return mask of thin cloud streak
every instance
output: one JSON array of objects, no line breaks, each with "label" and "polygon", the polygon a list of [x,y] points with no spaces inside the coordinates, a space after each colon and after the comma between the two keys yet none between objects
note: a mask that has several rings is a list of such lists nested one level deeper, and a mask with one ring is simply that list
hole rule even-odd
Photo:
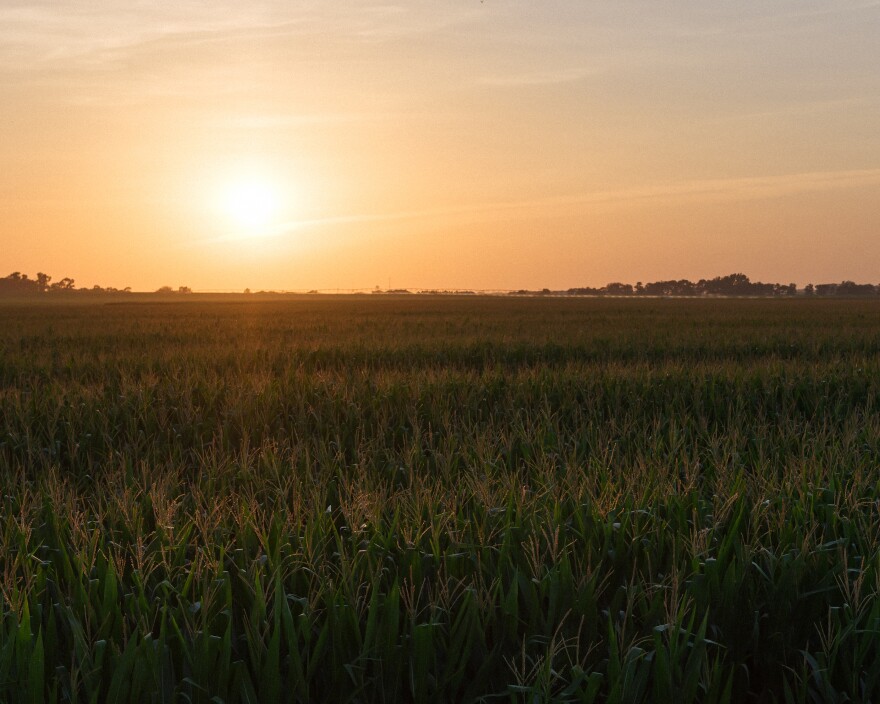
[{"label": "thin cloud streak", "polygon": [[[684,202],[726,202],[775,198],[804,193],[876,185],[880,186],[880,168],[830,172],[808,172],[776,176],[699,180],[630,189],[599,191],[579,195],[505,201],[381,213],[366,213],[296,220],[281,224],[264,234],[261,238],[279,237],[301,231],[340,225],[364,224],[468,216],[478,216],[479,220],[490,219],[500,214],[533,210],[542,211],[582,206],[634,207],[653,204],[680,204]],[[206,239],[191,243],[198,245],[242,241],[248,236],[230,236]],[[549,212],[551,217],[560,213]]]},{"label": "thin cloud streak", "polygon": [[345,39],[373,43],[443,32],[477,20],[486,14],[471,8],[437,15],[430,4],[392,6],[367,2],[348,9],[345,13],[319,2],[301,2],[294,5],[275,2],[244,4],[225,0],[208,5],[201,3],[182,3],[158,9],[150,4],[113,2],[100,6],[78,0],[60,6],[56,3],[0,4],[0,63],[18,71],[35,71],[48,65],[69,68],[71,61],[84,68],[96,69],[123,62],[130,53],[157,41],[169,40],[195,45],[220,41],[259,41],[275,37],[304,36],[326,38],[330,26],[337,42]]},{"label": "thin cloud streak", "polygon": [[[227,6],[228,13],[219,8],[205,9],[186,7],[172,8],[170,15],[159,15],[148,7],[111,5],[100,8],[91,5],[72,3],[60,8],[54,3],[50,5],[14,6],[0,7],[0,38],[13,58],[25,58],[38,64],[63,62],[88,57],[93,64],[117,60],[125,50],[163,37],[249,30],[265,26],[266,21],[260,12],[247,12]],[[27,64],[17,64],[17,68],[27,68]]]},{"label": "thin cloud streak", "polygon": [[510,211],[584,205],[636,205],[650,202],[689,199],[712,201],[747,200],[779,197],[798,193],[880,184],[880,169],[833,172],[811,172],[781,176],[702,180],[632,189],[601,191],[572,196],[561,196],[414,210],[405,210],[382,214],[362,214],[298,220],[279,226],[277,235],[309,228],[329,225],[422,219],[446,216],[488,214]]},{"label": "thin cloud streak", "polygon": [[220,119],[220,125],[236,129],[272,129],[315,125],[344,124],[393,120],[400,119],[401,114],[392,112],[317,112],[313,113],[291,114],[247,115],[236,116]]},{"label": "thin cloud streak", "polygon": [[819,100],[792,101],[778,107],[764,110],[742,111],[715,117],[708,120],[713,123],[724,123],[734,121],[785,117],[789,118],[809,114],[817,114],[831,112],[849,111],[860,108],[876,108],[880,103],[880,98],[869,96],[853,97]]},{"label": "thin cloud streak", "polygon": [[504,87],[551,85],[571,83],[602,73],[600,69],[576,68],[564,68],[555,70],[528,72],[516,74],[492,76],[487,76],[477,80],[477,85]]}]

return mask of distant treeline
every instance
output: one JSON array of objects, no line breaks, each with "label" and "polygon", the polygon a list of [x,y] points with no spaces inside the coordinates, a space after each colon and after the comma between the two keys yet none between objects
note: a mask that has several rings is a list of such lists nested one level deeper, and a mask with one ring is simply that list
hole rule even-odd
[{"label": "distant treeline", "polygon": [[[543,289],[510,291],[508,295],[536,296],[559,295],[578,296],[754,296],[760,297],[829,296],[862,297],[880,296],[880,285],[860,284],[848,280],[838,283],[808,284],[800,290],[794,282],[789,284],[754,282],[741,272],[694,282],[686,279],[631,284],[614,282],[601,287],[579,287],[560,290]],[[74,279],[65,277],[53,283],[52,277],[40,272],[33,278],[16,271],[0,279],[0,295],[30,295],[82,293],[131,293],[131,287],[121,289],[96,285],[89,287],[76,287]],[[415,292],[434,295],[476,295],[475,291],[424,289]],[[193,291],[187,286],[176,287],[163,286],[154,293],[165,294],[187,294]],[[406,289],[381,290],[377,287],[372,294],[409,294],[414,292]],[[251,293],[249,288],[244,293]]]},{"label": "distant treeline", "polygon": [[513,293],[523,295],[646,296],[746,296],[777,297],[803,295],[810,296],[880,296],[880,285],[858,284],[852,281],[845,281],[838,283],[808,284],[802,289],[798,289],[795,283],[784,284],[776,283],[753,282],[745,274],[737,273],[711,279],[702,279],[696,282],[685,279],[629,284],[614,282],[600,288],[586,287],[572,288],[560,291],[545,289],[538,291],[519,290]]},{"label": "distant treeline", "polygon": [[[97,285],[90,287],[77,287],[73,278],[65,277],[53,283],[52,277],[39,271],[35,278],[31,278],[26,274],[16,271],[0,279],[0,295],[32,295],[51,294],[110,293],[115,294],[131,292],[131,286],[120,289],[113,287],[104,287]],[[169,286],[163,286],[155,292],[160,293],[191,293],[191,288],[183,286],[175,289]]]}]

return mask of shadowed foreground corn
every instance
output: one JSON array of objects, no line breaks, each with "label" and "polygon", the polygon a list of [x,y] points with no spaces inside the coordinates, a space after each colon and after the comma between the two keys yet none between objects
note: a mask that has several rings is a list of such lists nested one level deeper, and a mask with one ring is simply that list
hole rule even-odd
[{"label": "shadowed foreground corn", "polygon": [[0,307],[0,700],[14,702],[535,701],[608,702],[868,701],[880,699],[880,303],[868,301],[709,301],[316,297],[277,302]]}]

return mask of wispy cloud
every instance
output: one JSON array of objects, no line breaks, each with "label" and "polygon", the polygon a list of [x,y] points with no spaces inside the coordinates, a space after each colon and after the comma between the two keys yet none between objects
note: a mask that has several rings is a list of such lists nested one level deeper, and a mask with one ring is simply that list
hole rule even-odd
[{"label": "wispy cloud", "polygon": [[[826,23],[836,18],[864,15],[880,8],[878,0],[837,0],[825,3],[809,3],[802,0],[779,0],[775,2],[749,3],[753,7],[745,7],[741,4],[707,3],[700,5],[696,11],[691,9],[670,15],[668,8],[658,4],[645,9],[651,13],[654,33],[680,39],[703,37],[772,38],[778,41],[783,37],[827,28]],[[867,14],[864,20],[871,21],[871,17]]]},{"label": "wispy cloud", "polygon": [[[570,213],[572,208],[593,207],[635,207],[654,204],[675,204],[709,202],[732,202],[784,197],[797,194],[869,186],[880,186],[880,169],[808,172],[781,175],[723,179],[706,179],[654,185],[638,188],[600,191],[571,195],[507,201],[498,201],[423,209],[404,210],[382,213],[360,213],[295,220],[280,224],[265,233],[264,237],[279,237],[297,232],[339,226],[393,222],[463,218],[482,221],[501,218],[509,214],[548,217]],[[243,239],[234,235],[207,239],[192,244],[210,244]]]},{"label": "wispy cloud", "polygon": [[693,200],[710,202],[751,200],[782,197],[802,193],[825,191],[876,185],[880,187],[880,169],[862,169],[834,171],[808,172],[768,176],[695,180],[636,189],[596,194],[595,200],[585,202],[630,203],[647,202],[660,200],[678,202],[685,200]]},{"label": "wispy cloud", "polygon": [[491,202],[416,210],[404,210],[382,214],[358,214],[335,217],[294,221],[278,227],[278,233],[329,225],[434,218],[443,216],[472,215],[493,216],[511,211],[538,210],[545,212],[572,206],[608,205],[632,206],[637,204],[688,200],[707,201],[731,201],[781,197],[799,193],[850,188],[871,185],[880,185],[880,169],[868,169],[825,172],[809,172],[772,176],[698,180],[655,185],[639,188],[598,191],[574,195]]},{"label": "wispy cloud", "polygon": [[723,123],[741,120],[749,120],[775,118],[781,117],[787,118],[832,112],[851,112],[855,110],[867,108],[876,108],[880,103],[880,97],[872,96],[856,96],[852,97],[818,100],[811,100],[793,101],[763,110],[750,110],[734,111],[710,118],[712,122]]},{"label": "wispy cloud", "polygon": [[374,112],[352,111],[354,112],[323,112],[288,114],[271,114],[239,115],[221,118],[221,126],[237,129],[256,130],[308,126],[376,122],[401,118],[399,113],[378,111]]},{"label": "wispy cloud", "polygon": [[477,83],[481,85],[504,87],[531,86],[541,85],[564,84],[578,81],[588,77],[602,73],[602,69],[594,68],[571,67],[538,71],[529,71],[525,72],[486,76],[477,79]]},{"label": "wispy cloud", "polygon": [[266,14],[258,10],[258,5],[218,2],[203,6],[183,2],[158,8],[142,2],[93,4],[75,0],[61,4],[56,2],[4,3],[0,8],[0,43],[5,48],[1,55],[8,60],[27,60],[17,65],[19,69],[35,68],[42,64],[91,59],[97,61],[119,57],[114,52],[164,37],[208,32],[239,31],[264,26],[267,22]]},{"label": "wispy cloud", "polygon": [[481,16],[478,10],[461,8],[438,12],[433,3],[415,2],[400,4],[377,3],[365,0],[348,4],[344,9],[316,0],[301,0],[296,3],[268,0],[243,3],[232,0],[216,0],[210,3],[190,0],[158,4],[141,0],[110,0],[100,3],[84,0],[22,2],[11,0],[0,5],[0,63],[21,70],[33,70],[49,64],[68,64],[72,61],[78,65],[95,67],[124,60],[128,52],[150,42],[172,39],[199,43],[236,38],[256,40],[280,36],[306,35],[335,40],[382,41],[446,30]]}]

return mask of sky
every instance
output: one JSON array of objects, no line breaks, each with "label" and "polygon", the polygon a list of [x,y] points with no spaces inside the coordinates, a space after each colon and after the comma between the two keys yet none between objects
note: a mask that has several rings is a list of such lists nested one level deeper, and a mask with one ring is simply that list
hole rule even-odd
[{"label": "sky", "polygon": [[130,286],[139,291],[184,284],[196,290],[380,288],[561,288],[745,273],[755,280],[794,283],[880,280],[880,1],[842,0],[645,1],[513,0],[312,1],[0,0],[0,277],[12,271],[74,277],[78,285]]}]

